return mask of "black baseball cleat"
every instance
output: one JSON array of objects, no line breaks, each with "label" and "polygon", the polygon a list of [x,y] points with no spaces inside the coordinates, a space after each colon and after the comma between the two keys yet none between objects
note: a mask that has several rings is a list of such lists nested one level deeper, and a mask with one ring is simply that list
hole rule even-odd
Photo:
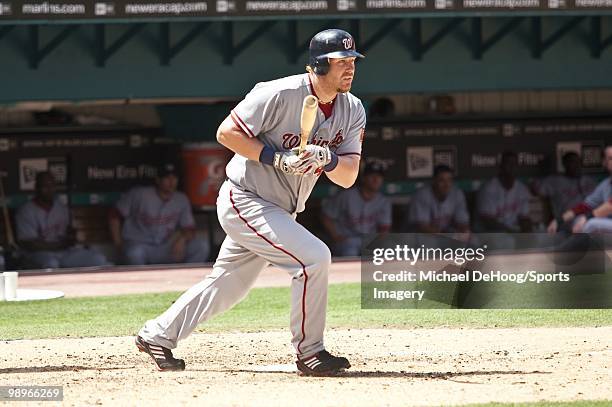
[{"label": "black baseball cleat", "polygon": [[323,350],[314,355],[304,359],[298,359],[296,363],[298,370],[298,374],[304,376],[335,376],[352,366],[346,358],[334,356],[325,350]]},{"label": "black baseball cleat", "polygon": [[184,360],[174,358],[170,349],[155,344],[147,343],[142,337],[138,336],[135,339],[135,343],[141,353],[142,352],[149,354],[160,371],[181,371],[185,370],[185,364]]}]

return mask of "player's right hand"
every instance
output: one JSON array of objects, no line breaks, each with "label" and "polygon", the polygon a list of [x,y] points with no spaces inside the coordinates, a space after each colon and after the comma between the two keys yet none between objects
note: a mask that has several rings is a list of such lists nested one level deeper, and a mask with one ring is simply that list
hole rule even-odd
[{"label": "player's right hand", "polygon": [[573,233],[581,233],[585,224],[586,224],[587,220],[586,216],[582,215],[579,215],[573,225],[572,230]]},{"label": "player's right hand", "polygon": [[281,151],[275,153],[273,163],[274,167],[278,169],[287,174],[296,175],[302,175],[300,168],[301,163],[302,165],[302,160],[295,152],[291,151]]},{"label": "player's right hand", "polygon": [[186,239],[183,237],[178,237],[172,246],[172,254],[173,258],[176,262],[180,262],[184,261],[186,252]]},{"label": "player's right hand", "polygon": [[332,157],[332,154],[329,148],[310,144],[301,152],[299,151],[299,147],[293,148],[294,153],[299,156],[301,163],[299,168],[303,175],[310,175],[314,174],[330,162]]},{"label": "player's right hand", "polygon": [[558,223],[556,219],[553,219],[550,223],[547,228],[547,232],[550,234],[556,234],[558,230]]}]

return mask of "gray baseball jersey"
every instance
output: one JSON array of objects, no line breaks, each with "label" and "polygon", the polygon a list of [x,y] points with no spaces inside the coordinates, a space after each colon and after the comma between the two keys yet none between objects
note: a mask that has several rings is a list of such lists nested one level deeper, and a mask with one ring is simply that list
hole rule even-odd
[{"label": "gray baseball jersey", "polygon": [[469,217],[465,197],[462,191],[456,187],[452,187],[448,195],[444,201],[441,201],[436,198],[430,185],[427,185],[416,192],[411,203],[409,213],[409,221],[411,225],[420,224],[438,225],[442,232],[450,232],[454,224],[458,224],[465,225],[469,224]]},{"label": "gray baseball jersey", "polygon": [[572,208],[584,200],[596,187],[596,182],[592,178],[587,176],[571,177],[561,174],[547,176],[540,183],[536,184],[535,189],[538,195],[545,197],[549,197],[551,202],[554,216],[559,217],[567,210]]},{"label": "gray baseball jersey", "polygon": [[[584,205],[591,209],[595,209],[605,202],[612,198],[612,177],[607,177],[598,185],[592,193],[587,196],[583,202]],[[605,218],[593,218],[588,220],[583,227],[582,232],[587,233],[612,233],[612,216]]]},{"label": "gray baseball jersey", "polygon": [[[41,239],[46,242],[55,243],[62,241],[66,236],[70,221],[70,215],[68,207],[62,203],[56,198],[50,208],[46,208],[34,200],[29,201],[20,207],[16,216],[17,236],[18,240],[36,240]],[[40,250],[27,253],[23,260],[23,266],[29,268],[89,267],[94,266],[100,266],[109,264],[104,255],[93,249],[78,247],[73,247],[62,250],[44,251]]]},{"label": "gray baseball jersey", "polygon": [[391,204],[388,198],[379,193],[366,202],[361,194],[358,187],[353,187],[347,190],[342,190],[332,197],[324,201],[322,210],[324,214],[335,221],[338,233],[346,237],[362,234],[376,233],[380,227],[391,226],[392,217]]},{"label": "gray baseball jersey", "polygon": [[[308,74],[300,74],[257,84],[231,112],[232,119],[249,137],[257,137],[266,145],[276,151],[289,150],[299,145],[301,111],[304,98],[312,92],[310,81]],[[292,213],[303,211],[305,203],[318,179],[318,175],[299,176],[282,173],[271,166],[260,163],[235,154],[226,169],[228,178],[242,189],[250,191]],[[326,120],[323,113],[319,108],[309,144],[327,146],[339,156],[361,153],[361,139],[366,120],[365,111],[359,99],[349,93],[336,96],[333,116]]]},{"label": "gray baseball jersey", "polygon": [[[290,323],[293,343],[298,357],[309,357],[324,349],[323,337],[326,315],[328,270],[331,262],[331,253],[323,242],[294,220],[297,212],[301,211],[317,179],[316,175],[302,176],[285,174],[272,166],[249,160],[236,153],[226,168],[229,180],[222,185],[217,201],[217,211],[220,224],[227,234],[210,276],[184,293],[165,313],[146,323],[139,333],[146,341],[170,348],[176,347],[178,341],[188,336],[199,324],[230,308],[245,297],[261,270],[270,263],[287,270],[291,278],[291,306]],[[300,120],[303,98],[312,93],[308,73],[258,84],[231,113],[231,118],[247,135],[258,138],[266,145],[275,150],[289,150],[299,145]],[[348,93],[337,95],[331,116],[327,119],[319,109],[310,143],[328,146],[339,155],[360,154],[366,113],[357,98]]]},{"label": "gray baseball jersey", "polygon": [[525,185],[516,179],[514,185],[508,190],[504,188],[500,182],[498,177],[495,178],[488,181],[481,187],[477,197],[477,211],[479,215],[484,216],[492,217],[509,228],[519,230],[518,225],[518,217],[529,217],[529,202],[531,195]]},{"label": "gray baseball jersey", "polygon": [[595,209],[608,200],[612,197],[612,177],[607,177],[602,181],[598,184],[594,191],[587,196],[584,200],[585,204],[592,209]]},{"label": "gray baseball jersey", "polygon": [[195,226],[191,205],[186,195],[177,190],[168,201],[162,200],[158,194],[155,187],[136,187],[124,194],[116,204],[116,208],[124,219],[122,233],[123,239],[129,242],[139,242],[151,244],[160,244],[170,237],[177,228],[190,228]]},{"label": "gray baseball jersey", "polygon": [[66,205],[62,204],[56,197],[51,208],[47,209],[33,200],[31,200],[21,206],[16,215],[17,240],[34,240],[41,239],[47,242],[59,242],[65,238],[70,221],[69,211]]}]

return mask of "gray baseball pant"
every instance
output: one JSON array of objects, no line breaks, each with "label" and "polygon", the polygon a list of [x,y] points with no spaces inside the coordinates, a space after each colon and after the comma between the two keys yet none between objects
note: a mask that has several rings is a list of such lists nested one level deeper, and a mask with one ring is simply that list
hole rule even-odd
[{"label": "gray baseball pant", "polygon": [[295,221],[295,215],[247,191],[243,191],[227,180],[220,189],[217,205],[219,222],[227,234],[211,274],[202,281],[189,289],[166,311],[155,319],[148,321],[139,333],[145,341],[169,348],[175,348],[178,342],[191,334],[199,324],[227,310],[245,298],[261,270],[269,263],[286,270],[291,277],[291,304],[290,324],[292,339],[298,357],[308,357],[324,349],[323,337],[326,317],[328,272],[331,261],[330,251],[324,243]]}]

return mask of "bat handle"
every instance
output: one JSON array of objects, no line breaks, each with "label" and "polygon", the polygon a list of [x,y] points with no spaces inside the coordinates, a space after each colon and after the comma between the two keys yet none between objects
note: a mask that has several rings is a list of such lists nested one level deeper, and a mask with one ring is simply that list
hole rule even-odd
[{"label": "bat handle", "polygon": [[298,151],[299,153],[303,152],[307,145],[308,140],[312,131],[314,123],[316,119],[316,114],[318,106],[318,100],[316,96],[312,95],[309,95],[304,98],[302,109],[300,127],[301,132],[300,137],[300,143]]},{"label": "bat handle", "polygon": [[298,151],[299,155],[300,154],[304,151],[307,145],[308,137],[301,137],[300,143]]}]

